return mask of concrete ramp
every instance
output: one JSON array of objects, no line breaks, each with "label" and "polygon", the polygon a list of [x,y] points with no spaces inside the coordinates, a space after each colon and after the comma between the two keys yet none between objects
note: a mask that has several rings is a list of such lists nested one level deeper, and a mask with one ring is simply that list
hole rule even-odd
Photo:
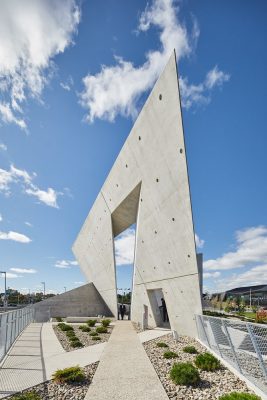
[{"label": "concrete ramp", "polygon": [[36,322],[46,322],[52,317],[66,317],[70,316],[83,317],[93,317],[100,315],[111,317],[113,316],[110,310],[95,287],[93,283],[89,283],[85,285],[50,298],[33,305],[35,313],[34,318]]}]

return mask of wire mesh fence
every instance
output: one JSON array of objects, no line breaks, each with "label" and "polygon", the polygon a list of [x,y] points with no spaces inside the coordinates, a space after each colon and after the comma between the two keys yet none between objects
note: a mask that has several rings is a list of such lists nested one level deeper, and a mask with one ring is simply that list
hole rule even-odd
[{"label": "wire mesh fence", "polygon": [[18,336],[27,325],[33,321],[34,312],[32,307],[29,306],[24,308],[17,310],[7,312],[0,314],[0,363]]},{"label": "wire mesh fence", "polygon": [[220,318],[202,315],[197,315],[196,317],[199,339],[207,346],[230,364],[241,374],[264,392],[267,393],[267,326],[260,324],[248,323],[231,319]]}]

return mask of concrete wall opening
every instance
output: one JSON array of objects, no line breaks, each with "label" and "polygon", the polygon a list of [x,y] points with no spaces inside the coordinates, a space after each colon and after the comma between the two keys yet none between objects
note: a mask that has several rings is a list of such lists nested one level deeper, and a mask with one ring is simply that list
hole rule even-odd
[{"label": "concrete wall opening", "polygon": [[116,272],[117,292],[118,314],[118,319],[130,319],[131,304],[132,292],[133,281],[134,259],[135,240],[136,230],[136,224],[133,224],[116,237],[114,241],[115,255],[115,266]]},{"label": "concrete wall opening", "polygon": [[156,325],[158,327],[170,328],[169,318],[168,313],[167,306],[165,301],[163,292],[161,288],[157,288],[159,289],[147,290],[147,292],[151,308]]}]

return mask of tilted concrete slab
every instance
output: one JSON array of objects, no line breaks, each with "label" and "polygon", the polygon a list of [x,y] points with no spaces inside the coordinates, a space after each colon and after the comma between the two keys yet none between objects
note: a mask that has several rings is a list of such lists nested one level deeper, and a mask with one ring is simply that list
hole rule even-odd
[{"label": "tilted concrete slab", "polygon": [[195,314],[201,313],[201,300],[189,187],[186,157],[175,55],[173,54],[140,113],[129,136],[124,145],[99,194],[73,246],[73,251],[88,281],[94,282],[95,286],[114,315],[117,316],[116,282],[114,252],[114,237],[136,221],[136,239],[131,317],[133,321],[142,323],[144,319],[148,326],[153,327],[158,326],[159,312],[155,297],[155,290],[161,289],[167,305],[171,328],[182,334],[196,336]]}]

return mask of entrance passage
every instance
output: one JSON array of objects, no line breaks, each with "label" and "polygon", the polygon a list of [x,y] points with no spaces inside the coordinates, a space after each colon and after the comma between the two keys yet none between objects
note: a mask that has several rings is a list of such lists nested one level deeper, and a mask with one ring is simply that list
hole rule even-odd
[{"label": "entrance passage", "polygon": [[134,224],[128,228],[115,238],[114,242],[115,252],[116,273],[117,289],[118,317],[118,319],[122,319],[127,320],[131,318],[131,301],[133,278],[134,251],[135,247],[135,243],[136,225]]},{"label": "entrance passage", "polygon": [[151,307],[156,324],[159,327],[170,328],[169,318],[168,316],[168,312],[162,289],[160,287],[159,289],[149,290],[147,291]]}]

